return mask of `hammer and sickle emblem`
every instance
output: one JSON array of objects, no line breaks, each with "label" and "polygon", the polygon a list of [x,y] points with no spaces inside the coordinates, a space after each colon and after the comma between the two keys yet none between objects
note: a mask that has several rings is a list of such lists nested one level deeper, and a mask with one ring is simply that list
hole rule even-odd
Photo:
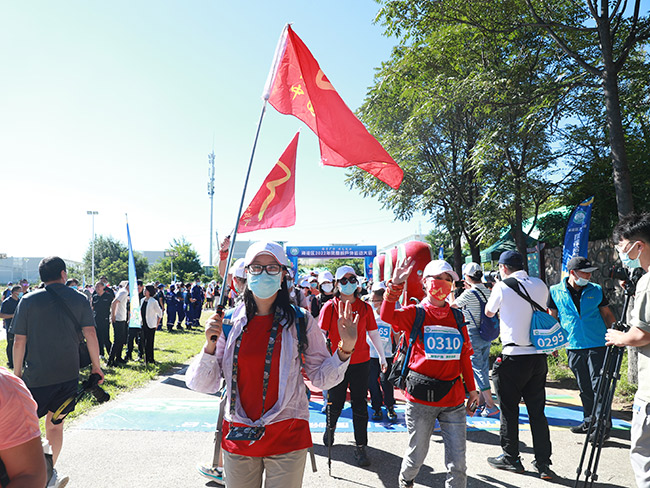
[{"label": "hammer and sickle emblem", "polygon": [[335,90],[333,86],[324,74],[322,70],[319,69],[318,73],[317,73],[315,81],[317,86],[321,89],[326,90],[330,90],[334,91]]},{"label": "hammer and sickle emblem", "polygon": [[275,180],[268,182],[266,185],[270,193],[264,201],[261,207],[260,211],[258,215],[258,221],[261,221],[263,217],[265,212],[270,204],[276,196],[276,188],[281,185],[285,183],[290,179],[291,175],[291,171],[282,161],[278,161],[278,165],[285,173],[285,175]]}]

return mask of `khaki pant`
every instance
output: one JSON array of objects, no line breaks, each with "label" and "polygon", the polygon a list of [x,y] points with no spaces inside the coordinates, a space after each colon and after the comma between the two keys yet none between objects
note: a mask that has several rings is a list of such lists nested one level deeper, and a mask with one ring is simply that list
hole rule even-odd
[{"label": "khaki pant", "polygon": [[302,487],[302,482],[306,460],[307,449],[304,449],[283,454],[265,457],[251,457],[223,452],[225,477],[227,488],[262,488],[262,475],[265,474],[264,488],[298,488]]}]

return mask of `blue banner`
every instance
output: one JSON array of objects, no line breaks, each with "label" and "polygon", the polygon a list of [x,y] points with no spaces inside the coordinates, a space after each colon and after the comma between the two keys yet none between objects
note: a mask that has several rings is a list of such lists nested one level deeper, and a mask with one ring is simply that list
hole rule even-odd
[{"label": "blue banner", "polygon": [[439,260],[444,260],[444,247],[442,244],[439,248],[438,257]]},{"label": "blue banner", "polygon": [[321,258],[325,259],[336,258],[358,258],[373,257],[377,255],[377,250],[376,246],[351,246],[287,246],[286,251],[289,258]]},{"label": "blue banner", "polygon": [[589,230],[592,206],[594,198],[593,196],[580,203],[574,210],[569,219],[566,231],[563,249],[562,268],[563,277],[567,272],[567,265],[570,259],[576,256],[582,256],[587,258]]},{"label": "blue banner", "polygon": [[142,328],[142,321],[137,284],[136,270],[128,222],[127,220],[128,257],[128,271],[130,295],[130,313],[129,328]]}]

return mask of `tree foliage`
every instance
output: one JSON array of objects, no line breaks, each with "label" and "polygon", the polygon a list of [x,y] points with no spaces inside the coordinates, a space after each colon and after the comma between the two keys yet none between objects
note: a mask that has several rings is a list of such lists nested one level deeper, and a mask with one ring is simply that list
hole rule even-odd
[{"label": "tree foliage", "polygon": [[[104,236],[100,235],[95,237],[95,248],[94,252],[95,260],[95,278],[105,275],[111,284],[115,284],[128,279],[128,249],[126,245],[111,236]],[[139,279],[143,279],[145,274],[148,269],[148,262],[146,258],[139,253],[134,251],[134,258],[136,270],[136,274]],[[83,259],[83,271],[88,281],[90,281],[92,273],[92,243],[90,243]]]},{"label": "tree foliage", "polygon": [[176,257],[165,257],[153,266],[147,276],[149,280],[154,280],[163,283],[172,283],[171,269],[172,259],[173,265],[174,278],[176,281],[189,282],[199,277],[205,281],[206,277],[203,276],[203,269],[198,253],[188,241],[183,237],[172,241],[168,250],[176,253]]}]

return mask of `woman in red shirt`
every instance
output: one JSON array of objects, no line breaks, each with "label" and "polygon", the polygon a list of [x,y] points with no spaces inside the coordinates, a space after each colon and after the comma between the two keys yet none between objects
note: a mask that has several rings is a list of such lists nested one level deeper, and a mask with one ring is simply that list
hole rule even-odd
[{"label": "woman in red shirt", "polygon": [[[466,488],[466,412],[471,416],[478,400],[470,357],[473,351],[461,312],[452,309],[446,300],[452,289],[453,280],[458,280],[457,274],[447,262],[435,259],[426,266],[423,273],[423,283],[427,296],[420,306],[424,308],[425,316],[421,331],[413,345],[408,366],[409,370],[405,395],[407,400],[406,413],[406,422],[409,435],[409,444],[402,462],[399,478],[399,487],[412,487],[415,478],[427,455],[436,419],[440,422],[445,448],[445,464],[447,468],[447,487]],[[412,259],[408,258],[394,270],[393,278],[388,284],[380,314],[380,318],[393,326],[395,331],[404,331],[408,339],[416,317],[416,305],[408,305],[396,311],[395,304],[402,292],[406,281],[414,266]],[[470,394],[465,407],[465,390],[463,380]]]},{"label": "woman in red shirt", "polygon": [[[213,315],[207,322],[206,341],[202,353],[192,362],[186,374],[187,385],[192,389],[212,394],[218,390],[222,374],[226,384],[226,403],[222,443],[226,483],[229,488],[260,488],[265,474],[265,488],[296,488],[301,487],[307,449],[312,446],[309,424],[309,408],[301,368],[317,388],[326,389],[340,382],[349,363],[350,352],[357,338],[356,321],[349,306],[337,318],[337,331],[341,337],[341,344],[335,355],[329,355],[323,337],[314,318],[305,310],[296,311],[291,305],[285,278],[287,258],[283,248],[275,242],[259,242],[250,246],[246,254],[247,287],[243,293],[243,299],[226,322],[220,314]],[[299,312],[303,315],[302,321],[297,318]]]},{"label": "woman in red shirt", "polygon": [[357,338],[354,347],[344,351],[351,353],[351,360],[343,381],[328,390],[329,410],[326,430],[323,439],[325,447],[333,444],[335,427],[338,419],[341,414],[349,386],[353,417],[353,425],[356,445],[354,456],[358,465],[364,467],[371,464],[366,452],[368,415],[367,406],[367,399],[370,353],[369,345],[366,340],[366,332],[379,352],[382,371],[386,371],[387,365],[380,336],[371,306],[359,298],[359,282],[353,267],[343,266],[336,270],[337,291],[334,297],[323,306],[319,318],[320,328],[324,331],[333,347],[340,343],[337,322],[341,308],[350,306],[354,315],[358,317]]}]

